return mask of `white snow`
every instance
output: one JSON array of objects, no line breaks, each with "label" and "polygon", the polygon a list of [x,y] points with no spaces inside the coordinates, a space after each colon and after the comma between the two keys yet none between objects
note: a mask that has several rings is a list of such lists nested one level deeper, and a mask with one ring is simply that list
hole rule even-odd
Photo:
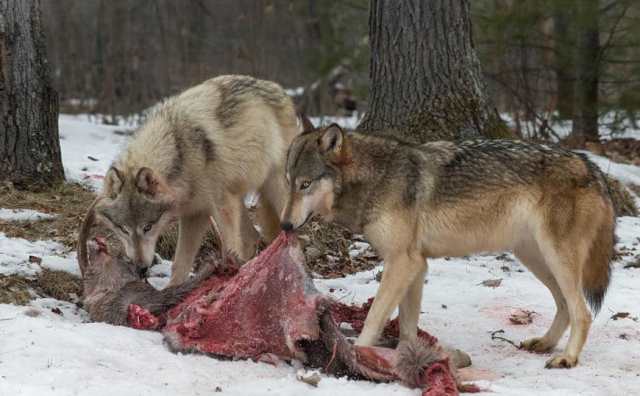
[{"label": "white snow", "polygon": [[39,212],[35,210],[29,209],[8,209],[0,208],[0,220],[5,221],[34,221],[54,218],[56,216],[54,214],[50,214]]},{"label": "white snow", "polygon": [[330,125],[331,123],[335,123],[344,128],[350,130],[354,130],[364,115],[364,113],[353,112],[351,116],[331,116],[313,117],[309,117],[309,119],[315,127],[318,127]]},{"label": "white snow", "polygon": [[60,115],[59,126],[62,159],[67,179],[86,183],[95,189],[100,189],[104,175],[125,144],[131,131],[127,126],[111,126],[94,123],[95,119],[85,115]]},{"label": "white snow", "polygon": [[[599,133],[602,140],[609,140],[615,138],[630,138],[640,140],[640,123],[634,127],[628,118],[616,121],[616,116],[615,112],[608,112],[599,118]],[[555,120],[551,119],[550,125],[557,137],[562,138],[569,136],[572,130],[572,120]],[[521,126],[525,137],[532,131],[537,131],[540,125],[540,121],[533,122],[521,120]],[[508,126],[515,128],[517,124],[511,114],[507,113],[501,113],[500,116],[506,122]],[[557,117],[556,113],[553,117]]]},{"label": "white snow", "polygon": [[637,185],[640,185],[640,167],[632,165],[617,163],[608,158],[596,155],[586,151],[580,151],[587,155],[589,159],[599,166],[602,171],[606,174],[617,179],[623,183],[629,183]]},{"label": "white snow", "polygon": [[[55,270],[59,270],[66,271],[79,276],[80,275],[75,252],[67,253],[65,247],[54,241],[49,240],[32,242],[21,238],[10,238],[0,231],[0,274],[6,275],[15,274],[26,276],[31,276],[38,272],[43,267]],[[41,259],[40,263],[30,262],[30,256]]]},{"label": "white snow", "polygon": [[[640,321],[632,319],[640,317],[640,269],[623,269],[624,265],[640,255],[640,217],[618,218],[618,247],[629,253],[614,263],[612,283],[599,316],[595,319],[578,367],[570,370],[548,370],[543,367],[550,354],[538,355],[517,350],[508,343],[491,339],[490,332],[502,329],[505,337],[517,342],[543,333],[553,319],[554,303],[547,289],[511,255],[480,255],[464,258],[430,260],[428,281],[425,287],[420,325],[444,342],[471,354],[474,370],[485,379],[475,382],[492,395],[640,395]],[[317,389],[296,380],[297,369],[285,364],[276,367],[263,363],[221,360],[201,355],[173,354],[163,345],[162,334],[88,322],[86,313],[70,304],[51,299],[36,299],[27,307],[0,304],[0,395],[211,395],[219,388],[224,395],[328,395],[332,396],[419,395],[418,390],[411,390],[399,384],[378,384],[323,376]],[[123,128],[93,124],[87,117],[62,115],[60,121],[64,165],[69,179],[87,182],[95,188],[100,188],[102,176],[127,139],[125,135],[113,134]],[[34,275],[42,266],[78,273],[75,252],[67,252],[62,245],[52,241],[30,241],[8,237],[0,231],[0,274]],[[315,281],[319,289],[345,302],[361,303],[375,294],[378,284],[374,279],[379,268],[339,279],[319,279]],[[626,182],[640,183],[640,167],[612,163],[608,159],[589,155],[604,171]],[[519,326],[509,323],[508,314],[517,309],[536,311],[532,324]],[[170,263],[165,261],[151,270],[155,285],[166,284]],[[367,251],[366,242],[357,242],[349,249],[352,256]],[[491,288],[480,285],[483,280],[502,278],[500,287]],[[614,320],[610,317],[617,312],[630,312],[630,318]],[[41,257],[42,264],[31,263],[28,256]],[[566,334],[555,352],[566,344]],[[60,309],[62,315],[51,312]]]}]

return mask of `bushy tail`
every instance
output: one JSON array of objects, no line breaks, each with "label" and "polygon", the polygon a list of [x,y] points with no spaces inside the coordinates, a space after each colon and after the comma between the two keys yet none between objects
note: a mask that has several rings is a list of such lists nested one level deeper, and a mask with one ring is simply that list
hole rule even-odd
[{"label": "bushy tail", "polygon": [[599,312],[610,281],[611,273],[611,269],[610,264],[614,254],[614,247],[616,242],[615,233],[615,226],[616,222],[612,207],[610,209],[611,213],[598,228],[596,236],[590,248],[586,264],[583,270],[582,278],[583,292],[595,316]]}]

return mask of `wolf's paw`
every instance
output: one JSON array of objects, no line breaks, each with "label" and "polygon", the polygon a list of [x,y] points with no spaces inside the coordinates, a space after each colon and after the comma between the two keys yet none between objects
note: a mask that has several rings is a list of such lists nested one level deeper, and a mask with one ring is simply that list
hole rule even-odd
[{"label": "wolf's paw", "polygon": [[577,358],[562,354],[553,357],[546,362],[545,368],[571,368],[576,366],[577,362]]},{"label": "wolf's paw", "polygon": [[520,344],[520,348],[531,352],[542,353],[547,352],[554,348],[556,344],[551,344],[542,337],[535,337],[522,341]]}]

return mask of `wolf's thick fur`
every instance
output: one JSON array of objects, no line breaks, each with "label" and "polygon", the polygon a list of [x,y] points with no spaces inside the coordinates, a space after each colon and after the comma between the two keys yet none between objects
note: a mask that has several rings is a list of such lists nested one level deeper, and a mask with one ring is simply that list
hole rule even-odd
[{"label": "wolf's thick fur", "polygon": [[591,324],[591,316],[585,304],[585,297],[597,314],[609,283],[611,258],[613,253],[615,217],[603,175],[585,156],[560,148],[524,142],[500,140],[480,140],[457,143],[439,141],[414,147],[398,141],[353,133],[345,134],[336,124],[324,129],[302,134],[293,141],[288,153],[286,170],[290,188],[289,200],[282,214],[282,227],[287,230],[299,227],[314,213],[364,234],[385,260],[385,267],[380,287],[357,343],[364,345],[374,344],[385,322],[396,307],[400,307],[401,339],[409,341],[415,339],[427,257],[461,256],[477,252],[510,250],[550,289],[558,310],[551,326],[544,336],[524,341],[523,348],[535,351],[548,351],[554,347],[570,323],[571,334],[565,351],[546,362],[548,367],[571,367],[576,364]]},{"label": "wolf's thick fur", "polygon": [[254,255],[257,236],[242,200],[248,192],[257,191],[261,196],[257,219],[266,240],[270,241],[278,232],[279,213],[283,208],[286,191],[284,179],[284,163],[287,146],[299,131],[298,122],[292,102],[280,86],[274,83],[245,76],[221,76],[207,81],[167,100],[153,112],[106,175],[100,203],[96,205],[97,217],[111,227],[124,243],[128,257],[144,270],[153,260],[157,238],[173,219],[179,219],[179,234],[172,272],[171,285],[183,282],[190,270],[207,225],[209,215],[213,215],[221,226],[224,240],[232,251],[243,261]]}]

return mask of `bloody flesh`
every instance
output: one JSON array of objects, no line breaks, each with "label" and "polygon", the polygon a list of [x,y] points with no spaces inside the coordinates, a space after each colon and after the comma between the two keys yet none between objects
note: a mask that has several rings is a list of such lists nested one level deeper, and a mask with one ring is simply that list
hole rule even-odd
[{"label": "bloody flesh", "polygon": [[[147,311],[132,304],[129,311],[130,326],[140,329],[157,329],[159,323],[166,323],[162,329],[171,348],[176,351],[200,352],[225,357],[272,361],[274,357],[285,360],[298,359],[305,363],[323,368],[327,371],[380,381],[400,380],[408,385],[422,388],[425,395],[458,395],[458,388],[454,375],[455,370],[437,344],[436,338],[419,329],[418,334],[420,348],[404,348],[411,353],[401,353],[402,348],[366,347],[355,346],[340,330],[340,324],[347,322],[356,333],[361,330],[372,300],[360,307],[348,306],[334,301],[320,294],[304,270],[302,253],[294,236],[283,233],[262,253],[241,267],[235,275],[214,275],[203,283],[162,318],[156,318]],[[388,340],[398,340],[398,323],[395,319],[386,325],[383,336]],[[427,360],[419,358],[420,352],[429,356]]]}]

